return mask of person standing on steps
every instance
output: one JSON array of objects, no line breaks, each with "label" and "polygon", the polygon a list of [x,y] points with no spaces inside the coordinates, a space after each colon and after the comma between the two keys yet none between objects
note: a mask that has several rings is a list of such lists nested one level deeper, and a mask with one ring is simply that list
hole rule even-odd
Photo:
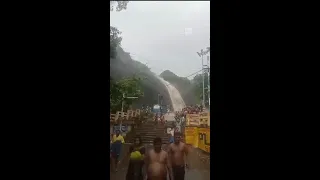
[{"label": "person standing on steps", "polygon": [[162,126],[165,126],[165,118],[163,114],[161,117],[161,122]]},{"label": "person standing on steps", "polygon": [[145,161],[146,175],[144,179],[147,180],[166,180],[168,171],[169,171],[169,176],[171,180],[175,180],[173,178],[171,165],[167,152],[165,152],[162,148],[162,141],[160,137],[156,137],[154,140],[153,145],[154,147],[147,154],[146,152]]},{"label": "person standing on steps", "polygon": [[181,133],[179,132],[175,132],[174,137],[174,143],[170,144],[168,148],[168,153],[171,164],[173,175],[174,180],[184,180],[185,176],[185,169],[189,169],[189,165],[187,162],[187,156],[189,152],[189,149],[186,144],[180,141],[181,139]]},{"label": "person standing on steps", "polygon": [[174,143],[174,138],[173,133],[172,135],[170,131],[170,137],[169,141],[170,145],[172,143]]},{"label": "person standing on steps", "polygon": [[111,150],[111,155],[112,159],[111,157],[112,167],[115,172],[119,171],[118,170],[118,162],[119,164],[118,160],[121,152],[122,146],[123,142],[124,144],[124,139],[120,134],[120,130],[116,130],[116,134],[114,135],[112,139]]}]

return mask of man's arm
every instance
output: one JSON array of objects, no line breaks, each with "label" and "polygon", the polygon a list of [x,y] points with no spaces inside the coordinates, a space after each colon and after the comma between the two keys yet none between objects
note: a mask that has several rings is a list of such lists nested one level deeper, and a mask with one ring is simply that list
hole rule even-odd
[{"label": "man's arm", "polygon": [[169,160],[171,160],[172,152],[171,144],[169,144],[167,150],[167,152]]},{"label": "man's arm", "polygon": [[189,153],[189,149],[190,149],[187,144],[184,143],[184,149],[183,147],[184,151],[184,158],[185,162],[189,168],[189,164],[188,157],[187,157]]}]

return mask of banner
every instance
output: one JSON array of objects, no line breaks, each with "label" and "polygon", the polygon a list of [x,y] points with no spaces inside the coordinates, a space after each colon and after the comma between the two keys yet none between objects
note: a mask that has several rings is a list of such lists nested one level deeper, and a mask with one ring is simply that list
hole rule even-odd
[{"label": "banner", "polygon": [[200,113],[200,124],[205,125],[211,126],[210,125],[210,113],[208,112],[204,112]]},{"label": "banner", "polygon": [[186,115],[187,121],[187,126],[199,126],[200,124],[200,115],[198,114],[188,114]]},{"label": "banner", "polygon": [[[127,133],[128,129],[129,128],[125,125],[121,125],[121,132],[123,133]],[[114,134],[117,130],[120,130],[120,125],[116,125],[118,126],[113,126],[113,130]]]},{"label": "banner", "polygon": [[210,128],[198,128],[198,148],[206,152],[210,153]]},{"label": "banner", "polygon": [[197,148],[198,146],[198,131],[197,127],[185,127],[184,133],[185,135],[185,142],[186,144],[190,144]]}]

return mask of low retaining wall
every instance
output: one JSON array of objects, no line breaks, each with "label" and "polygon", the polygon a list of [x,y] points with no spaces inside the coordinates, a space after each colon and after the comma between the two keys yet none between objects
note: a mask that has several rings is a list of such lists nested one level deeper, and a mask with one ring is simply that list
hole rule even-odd
[{"label": "low retaining wall", "polygon": [[184,129],[184,134],[185,138],[184,139],[186,144],[188,144],[192,145],[192,146],[200,149],[205,152],[210,153],[210,128],[200,127],[190,126],[186,126]]}]

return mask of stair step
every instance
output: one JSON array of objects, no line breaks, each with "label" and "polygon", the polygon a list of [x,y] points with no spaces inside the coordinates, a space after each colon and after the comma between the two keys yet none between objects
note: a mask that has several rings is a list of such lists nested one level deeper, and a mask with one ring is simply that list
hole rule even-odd
[{"label": "stair step", "polygon": [[[155,138],[142,138],[142,141],[152,141],[152,143]],[[161,138],[162,141],[167,141],[170,139],[168,138]]]}]

